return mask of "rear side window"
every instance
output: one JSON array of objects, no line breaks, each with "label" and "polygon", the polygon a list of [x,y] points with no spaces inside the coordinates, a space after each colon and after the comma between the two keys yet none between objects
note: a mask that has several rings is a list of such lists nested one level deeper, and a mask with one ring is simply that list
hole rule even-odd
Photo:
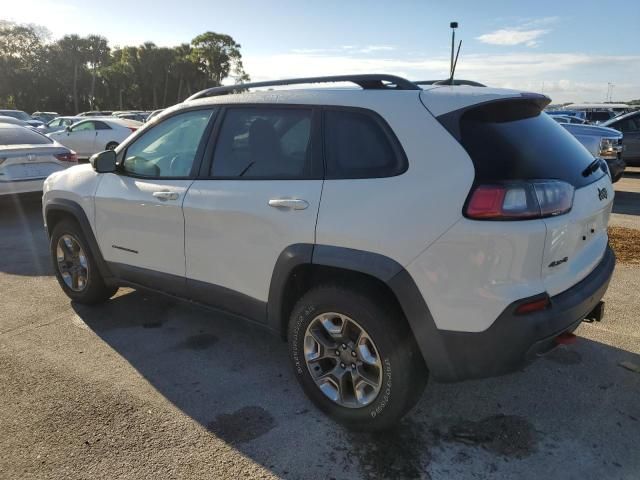
[{"label": "rear side window", "polygon": [[225,113],[217,140],[210,175],[214,177],[233,178],[262,178],[277,179],[314,178],[312,139],[312,109],[298,108],[247,107],[227,108]]},{"label": "rear side window", "polygon": [[[477,183],[488,183],[498,181],[540,179],[556,179],[565,181],[577,188],[588,184],[603,176],[604,172],[600,170],[586,177],[581,174],[595,158],[574,137],[549,116],[541,113],[540,108],[535,102],[519,100],[515,101],[508,100],[490,103],[467,111],[459,118],[459,140],[470,156],[474,164]],[[446,118],[443,122],[452,132],[451,126]]]},{"label": "rear side window", "polygon": [[388,126],[372,112],[364,112],[353,110],[326,110],[324,114],[324,123],[326,178],[330,179],[361,178],[374,178],[394,176],[403,173],[407,167],[406,159],[397,141],[393,136]]},{"label": "rear side window", "polygon": [[50,144],[54,142],[49,138],[24,127],[16,126],[17,127],[0,128],[0,145],[23,145],[46,144]]}]

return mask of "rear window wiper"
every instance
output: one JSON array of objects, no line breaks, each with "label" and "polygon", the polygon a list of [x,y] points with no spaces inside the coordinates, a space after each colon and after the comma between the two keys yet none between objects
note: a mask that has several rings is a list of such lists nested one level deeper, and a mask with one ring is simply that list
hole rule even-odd
[{"label": "rear window wiper", "polygon": [[586,167],[582,172],[583,177],[587,177],[597,170],[597,169],[601,167],[601,159],[597,158],[592,162],[590,163],[588,167]]}]

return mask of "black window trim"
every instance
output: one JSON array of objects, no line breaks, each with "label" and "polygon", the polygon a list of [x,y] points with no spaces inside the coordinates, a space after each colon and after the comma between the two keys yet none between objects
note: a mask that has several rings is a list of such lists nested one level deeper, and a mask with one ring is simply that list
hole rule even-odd
[{"label": "black window trim", "polygon": [[[147,180],[156,180],[160,181],[169,180],[192,180],[197,178],[203,159],[205,151],[209,143],[211,134],[220,112],[219,106],[214,104],[205,104],[177,110],[163,117],[158,121],[141,131],[141,134],[133,137],[125,144],[117,157],[116,169],[115,173],[122,176]],[[124,170],[124,161],[126,157],[128,149],[139,139],[145,136],[146,134],[166,121],[178,115],[199,110],[211,110],[211,116],[203,132],[189,175],[185,176],[159,176],[135,174]]]},{"label": "black window trim", "polygon": [[[332,105],[324,105],[321,107],[322,113],[323,162],[326,180],[337,180],[348,179],[352,180],[382,178],[390,178],[402,175],[408,171],[409,166],[408,158],[400,142],[392,128],[388,123],[379,113],[367,108],[360,107]],[[382,130],[395,156],[395,160],[400,166],[400,168],[379,174],[355,175],[329,175],[327,170],[326,151],[326,144],[327,138],[325,130],[326,117],[325,112],[329,111],[343,111],[357,113],[367,116],[373,120]]]},{"label": "black window trim", "polygon": [[[234,180],[251,181],[286,180],[290,181],[311,180],[324,180],[324,167],[322,147],[322,138],[320,124],[321,120],[320,113],[317,105],[305,104],[251,103],[230,103],[226,104],[216,104],[220,110],[210,135],[197,180]],[[244,108],[263,108],[268,110],[281,109],[301,109],[311,111],[311,135],[313,174],[308,176],[285,177],[281,176],[244,177],[234,176],[214,176],[210,174],[216,147],[227,110],[232,109],[241,109]]]}]

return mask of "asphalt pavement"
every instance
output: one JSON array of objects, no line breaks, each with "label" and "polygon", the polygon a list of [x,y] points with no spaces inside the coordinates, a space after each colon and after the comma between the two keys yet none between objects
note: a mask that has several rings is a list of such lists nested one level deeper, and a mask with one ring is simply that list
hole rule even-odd
[{"label": "asphalt pavement", "polygon": [[[430,384],[416,408],[392,431],[375,434],[355,434],[337,425],[315,409],[299,389],[289,366],[285,343],[237,319],[159,296],[125,289],[105,305],[90,307],[75,305],[62,293],[53,276],[37,198],[0,201],[0,479],[124,478],[133,479],[208,478],[375,479],[383,478],[466,479],[640,479],[640,369],[640,318],[640,268],[618,264],[607,297],[607,310],[604,322],[580,325],[577,344],[561,348],[522,371],[498,378],[454,384]],[[617,205],[614,217],[633,225],[638,221],[638,198],[633,196]],[[631,175],[619,183],[629,192],[640,194],[640,176]]]}]

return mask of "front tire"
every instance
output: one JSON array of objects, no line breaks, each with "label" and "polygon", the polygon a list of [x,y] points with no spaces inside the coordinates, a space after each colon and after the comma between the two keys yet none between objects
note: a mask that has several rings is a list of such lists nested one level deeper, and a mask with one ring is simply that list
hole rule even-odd
[{"label": "front tire", "polygon": [[119,288],[106,285],[100,273],[96,262],[92,255],[81,229],[76,222],[69,220],[61,220],[53,229],[50,241],[50,250],[56,277],[65,294],[73,301],[84,304],[94,304],[104,302],[113,296]]},{"label": "front tire", "polygon": [[114,150],[119,144],[116,142],[109,142],[106,146],[106,150]]},{"label": "front tire", "polygon": [[340,423],[357,430],[380,430],[392,427],[417,402],[426,384],[428,373],[405,319],[397,308],[380,299],[385,297],[371,292],[359,291],[337,285],[323,285],[310,290],[298,302],[292,311],[288,333],[290,357],[297,377],[304,391],[318,408]]}]

